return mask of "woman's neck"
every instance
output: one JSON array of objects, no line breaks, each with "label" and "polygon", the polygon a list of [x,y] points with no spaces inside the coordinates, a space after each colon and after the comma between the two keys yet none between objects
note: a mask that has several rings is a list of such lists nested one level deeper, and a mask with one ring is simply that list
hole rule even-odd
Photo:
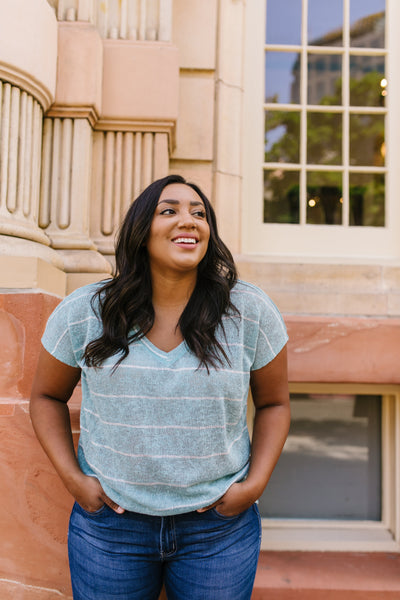
[{"label": "woman's neck", "polygon": [[197,272],[191,272],[183,275],[174,276],[158,274],[156,276],[152,275],[152,301],[155,311],[158,307],[165,308],[182,307],[183,310],[190,298],[196,284],[197,276]]}]

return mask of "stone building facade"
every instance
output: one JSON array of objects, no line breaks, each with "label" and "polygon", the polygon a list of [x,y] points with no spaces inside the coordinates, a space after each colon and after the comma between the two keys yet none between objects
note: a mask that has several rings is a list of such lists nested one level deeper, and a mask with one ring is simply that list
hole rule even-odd
[{"label": "stone building facade", "polygon": [[[215,206],[222,238],[234,253],[241,277],[262,287],[276,303],[285,317],[289,333],[289,373],[295,421],[283,466],[268,496],[262,499],[264,555],[322,551],[393,554],[397,565],[400,547],[400,319],[400,211],[398,206],[400,117],[396,109],[400,94],[400,73],[395,66],[400,56],[400,42],[393,25],[400,20],[398,0],[377,1],[380,15],[385,14],[386,38],[381,48],[351,49],[352,0],[343,0],[343,42],[323,49],[324,60],[330,52],[344,62],[349,55],[384,57],[389,94],[384,104],[354,107],[344,91],[343,103],[332,108],[343,124],[341,163],[307,164],[307,111],[321,112],[326,108],[307,105],[305,71],[296,71],[299,101],[268,102],[264,80],[274,76],[265,66],[265,52],[293,54],[296,61],[320,50],[305,41],[305,14],[313,9],[313,0],[299,0],[302,37],[293,42],[265,37],[265,16],[280,4],[271,0],[12,0],[0,0],[0,356],[1,506],[0,597],[35,599],[71,598],[66,555],[66,528],[71,501],[35,439],[28,418],[29,391],[46,320],[61,298],[83,284],[107,278],[112,271],[114,237],[122,217],[133,198],[154,179],[176,172],[200,185]],[[385,225],[352,227],[345,212],[352,203],[352,176],[385,177]],[[343,219],[340,224],[307,222],[310,209],[319,197],[307,194],[306,176],[311,171],[340,173],[344,183],[340,190]],[[265,153],[264,111],[278,111],[299,114],[299,160],[269,159]],[[298,223],[263,222],[263,204],[274,188],[265,183],[266,173],[283,181],[287,174],[300,173]],[[352,163],[352,134],[358,114],[385,121],[385,155],[379,164]],[[318,486],[325,470],[335,483],[331,508],[320,514],[308,500],[305,487]],[[74,435],[79,436],[79,389],[70,402]],[[285,515],[277,510],[291,494],[300,500],[288,504]],[[356,509],[360,498],[367,498],[365,511]],[[282,487],[286,478],[295,479],[294,488]],[[393,580],[392,588],[400,592],[400,582]],[[288,4],[281,0],[282,20]],[[374,204],[367,197],[364,210]]]}]

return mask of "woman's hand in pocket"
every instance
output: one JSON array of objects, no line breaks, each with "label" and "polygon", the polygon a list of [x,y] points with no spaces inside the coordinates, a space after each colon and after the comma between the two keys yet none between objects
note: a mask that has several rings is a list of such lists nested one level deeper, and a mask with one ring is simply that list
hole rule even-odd
[{"label": "woman's hand in pocket", "polygon": [[231,517],[243,512],[253,505],[257,498],[258,497],[254,497],[254,492],[246,485],[246,481],[235,483],[230,486],[224,495],[212,504],[197,511],[198,512],[204,512],[212,508],[216,508],[217,512],[224,516]]},{"label": "woman's hand in pocket", "polygon": [[98,479],[94,477],[86,475],[82,473],[77,477],[75,477],[73,482],[68,487],[70,492],[81,507],[88,512],[95,512],[101,508],[105,503],[118,514],[122,514],[125,510],[110,499],[105,493]]}]

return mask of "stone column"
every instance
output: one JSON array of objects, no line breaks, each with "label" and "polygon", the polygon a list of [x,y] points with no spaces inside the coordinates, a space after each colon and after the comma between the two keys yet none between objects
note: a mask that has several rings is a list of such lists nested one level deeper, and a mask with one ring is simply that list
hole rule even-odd
[{"label": "stone column", "polygon": [[57,82],[55,102],[47,113],[44,123],[42,163],[40,225],[50,238],[52,247],[57,249],[63,261],[63,267],[67,274],[67,293],[86,283],[108,277],[111,271],[110,265],[98,251],[90,236],[89,227],[93,129],[100,111],[103,50],[99,33],[95,27],[87,23],[59,23]]},{"label": "stone column", "polygon": [[64,293],[66,276],[61,272],[62,262],[56,251],[50,248],[50,240],[38,224],[40,196],[41,145],[43,114],[54,100],[56,76],[57,46],[57,22],[51,9],[44,0],[33,0],[27,3],[22,0],[16,0],[11,3],[3,3],[0,7],[0,288],[22,288],[41,287],[55,293]]}]

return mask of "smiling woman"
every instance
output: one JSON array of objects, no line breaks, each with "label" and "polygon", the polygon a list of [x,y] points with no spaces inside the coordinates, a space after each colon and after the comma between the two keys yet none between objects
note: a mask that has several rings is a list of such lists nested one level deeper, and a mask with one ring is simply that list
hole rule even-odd
[{"label": "smiling woman", "polygon": [[169,272],[173,278],[176,271],[190,273],[193,289],[196,281],[197,267],[207,252],[210,230],[207,220],[204,203],[195,190],[189,186],[179,183],[167,185],[161,194],[151,225],[147,248],[153,280],[155,275],[155,269],[161,269],[160,274],[165,277]]},{"label": "smiling woman", "polygon": [[[261,496],[280,454],[288,432],[289,406],[286,360],[287,330],[275,305],[259,288],[238,280],[231,253],[219,237],[214,211],[202,190],[175,174],[152,183],[133,203],[122,224],[116,248],[116,274],[112,279],[76,290],[59,305],[50,318],[42,341],[43,347],[31,396],[31,418],[39,439],[76,503],[71,514],[68,541],[74,600],[114,600],[156,600],[164,583],[169,599],[250,600],[261,540],[260,519],[255,501]],[[82,381],[81,432],[77,457],[73,447],[67,403],[80,377]],[[255,407],[252,445],[246,422],[249,382]]]}]

